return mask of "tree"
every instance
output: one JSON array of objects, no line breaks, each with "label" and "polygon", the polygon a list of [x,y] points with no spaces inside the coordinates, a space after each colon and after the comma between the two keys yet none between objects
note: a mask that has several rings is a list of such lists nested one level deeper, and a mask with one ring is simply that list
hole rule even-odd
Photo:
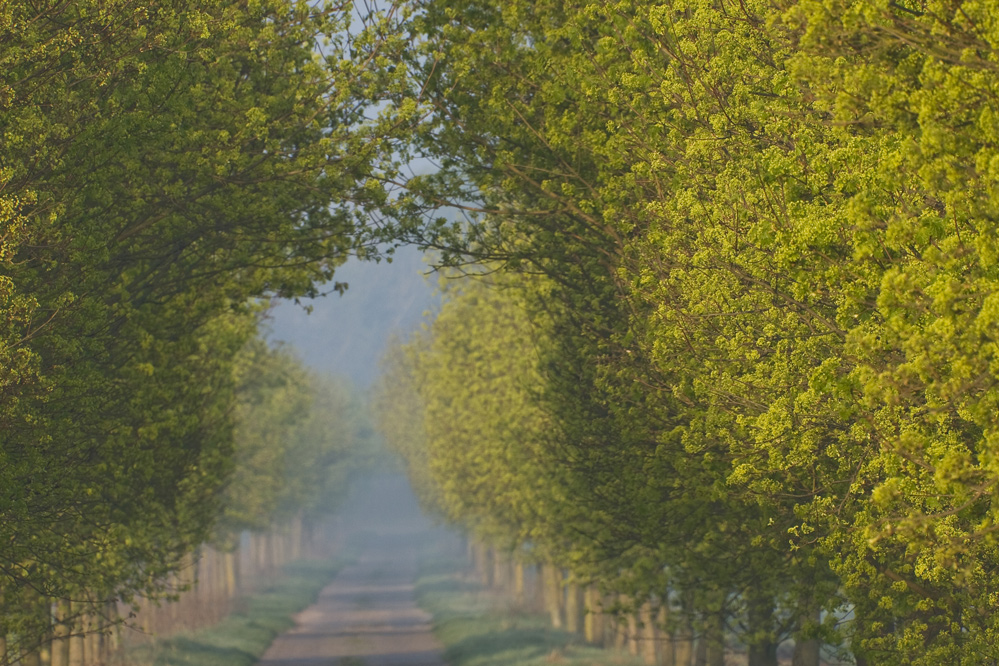
[{"label": "tree", "polygon": [[377,206],[385,197],[375,178],[393,169],[390,142],[402,127],[366,118],[366,111],[400,76],[386,55],[395,47],[395,11],[367,17],[360,34],[351,34],[352,6],[266,0],[240,3],[178,1],[147,7],[128,2],[6,3],[0,13],[0,123],[4,129],[0,202],[3,377],[0,406],[4,436],[0,531],[4,627],[28,650],[47,632],[48,617],[29,608],[28,595],[103,602],[157,589],[165,573],[209,534],[233,451],[231,418],[234,357],[254,333],[252,300],[267,295],[297,296],[315,293],[350,252],[366,252],[359,206]]}]

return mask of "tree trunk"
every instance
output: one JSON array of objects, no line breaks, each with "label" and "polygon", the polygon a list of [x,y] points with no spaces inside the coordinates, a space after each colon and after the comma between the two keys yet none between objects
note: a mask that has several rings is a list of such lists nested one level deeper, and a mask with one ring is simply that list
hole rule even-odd
[{"label": "tree trunk", "polygon": [[72,632],[69,641],[69,652],[68,657],[70,666],[82,666],[85,662],[84,638],[82,622],[82,618],[80,614],[81,609],[79,603],[72,603],[72,614],[75,615],[72,626]]},{"label": "tree trunk", "polygon": [[543,564],[542,572],[545,601],[545,606],[550,618],[553,628],[560,629],[564,626],[563,619],[562,579],[561,570],[551,564]]},{"label": "tree trunk", "polygon": [[748,666],[778,666],[777,655],[777,644],[773,636],[774,618],[774,603],[772,598],[766,597],[750,597],[748,605],[749,635],[749,653]]},{"label": "tree trunk", "polygon": [[86,663],[95,665],[100,663],[99,652],[99,626],[96,615],[88,613],[86,617],[85,625],[86,629],[84,657]]},{"label": "tree trunk", "polygon": [[112,651],[117,651],[121,646],[121,626],[117,601],[108,602],[106,611],[108,620],[107,642],[108,657]]},{"label": "tree trunk", "polygon": [[234,552],[226,552],[224,555],[225,580],[226,596],[230,601],[239,593],[237,562],[237,554]]},{"label": "tree trunk", "polygon": [[638,656],[640,652],[639,647],[640,632],[639,631],[639,620],[637,612],[628,612],[627,623],[628,641],[627,639],[628,651],[631,656]]},{"label": "tree trunk", "polygon": [[591,584],[585,589],[585,607],[584,630],[584,637],[587,642],[593,644],[601,644],[603,640],[603,612],[601,600],[601,596],[596,586]]},{"label": "tree trunk", "polygon": [[703,635],[697,639],[694,656],[694,666],[707,666],[707,642],[706,637]]},{"label": "tree trunk", "polygon": [[[792,662],[792,666],[820,666],[820,651],[821,645],[819,639],[812,637],[802,638],[795,641],[795,645]],[[803,628],[806,632],[818,626],[821,622],[821,610],[815,610],[806,614],[806,621]]]},{"label": "tree trunk", "polygon": [[694,644],[693,633],[689,617],[685,616],[682,620],[675,639],[675,666],[691,666],[694,654]]},{"label": "tree trunk", "polygon": [[[620,614],[616,616],[615,629],[614,648],[622,651],[626,649],[628,641],[628,628],[630,613],[627,616]],[[617,599],[618,606],[623,609],[630,608],[631,602],[630,598],[626,595],[618,594]]]},{"label": "tree trunk", "polygon": [[656,615],[657,633],[657,642],[658,666],[675,666],[677,662],[674,647],[674,643],[672,634],[668,627],[669,613],[668,602],[663,598]]},{"label": "tree trunk", "polygon": [[69,623],[71,615],[69,602],[65,600],[59,600],[56,604],[56,609],[53,627],[53,637],[51,642],[50,661],[50,666],[69,666],[70,627]]},{"label": "tree trunk", "polygon": [[515,603],[517,607],[523,609],[525,605],[525,574],[523,562],[517,560],[514,565],[513,578],[513,592]]},{"label": "tree trunk", "polygon": [[294,518],[291,530],[291,539],[292,549],[290,553],[291,560],[296,561],[302,559],[303,553],[303,523],[301,514],[297,514]]},{"label": "tree trunk", "polygon": [[622,616],[615,616],[615,629],[614,642],[613,646],[615,650],[624,651],[627,646],[627,620]]},{"label": "tree trunk", "polygon": [[39,650],[37,648],[29,651],[23,652],[18,666],[42,666],[42,662]]},{"label": "tree trunk", "polygon": [[705,662],[706,666],[725,666],[725,645],[724,626],[725,618],[723,608],[712,612],[709,618],[704,637],[706,644],[706,655]]},{"label": "tree trunk", "polygon": [[583,631],[583,623],[584,609],[582,591],[577,583],[569,583],[566,587],[566,630],[571,633],[580,635]]},{"label": "tree trunk", "polygon": [[655,666],[659,663],[658,650],[659,646],[657,640],[659,632],[656,625],[655,618],[651,601],[646,601],[642,606],[639,613],[639,618],[642,625],[641,630],[641,642],[640,649],[644,664],[648,666]]},{"label": "tree trunk", "polygon": [[483,546],[482,578],[481,581],[486,588],[492,589],[494,585],[494,570],[495,550],[490,546]]},{"label": "tree trunk", "polygon": [[509,555],[494,548],[493,553],[493,563],[492,586],[495,590],[505,593],[509,588]]}]

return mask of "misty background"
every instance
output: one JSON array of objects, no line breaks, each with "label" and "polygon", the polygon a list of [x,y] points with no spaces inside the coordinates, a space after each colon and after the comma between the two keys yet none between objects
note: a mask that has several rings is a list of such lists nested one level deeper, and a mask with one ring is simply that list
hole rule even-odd
[{"label": "misty background", "polygon": [[436,289],[437,278],[425,261],[423,252],[412,246],[398,248],[392,263],[351,259],[336,271],[335,280],[350,285],[342,296],[335,292],[323,297],[301,300],[300,305],[290,301],[277,301],[264,322],[271,343],[283,343],[293,348],[306,366],[317,373],[346,377],[361,391],[369,389],[379,372],[379,361],[393,335],[404,338],[426,320],[426,314],[435,310],[440,300]]}]

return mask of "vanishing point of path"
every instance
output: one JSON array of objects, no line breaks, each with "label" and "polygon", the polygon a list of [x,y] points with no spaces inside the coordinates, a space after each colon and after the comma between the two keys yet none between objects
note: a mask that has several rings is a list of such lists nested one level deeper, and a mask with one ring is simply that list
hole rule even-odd
[{"label": "vanishing point of path", "polygon": [[414,583],[418,574],[420,552],[428,542],[452,539],[451,535],[436,530],[419,514],[405,481],[397,476],[377,477],[353,495],[345,509],[345,533],[356,556],[321,593],[316,603],[296,616],[296,626],[275,640],[259,662],[260,666],[444,666],[440,645],[431,632],[431,616],[415,604]]}]

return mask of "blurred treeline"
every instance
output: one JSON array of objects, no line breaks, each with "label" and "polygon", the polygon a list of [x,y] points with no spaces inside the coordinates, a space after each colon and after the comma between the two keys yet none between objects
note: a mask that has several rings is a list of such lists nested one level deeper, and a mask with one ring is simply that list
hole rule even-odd
[{"label": "blurred treeline", "polygon": [[[999,6],[995,1],[871,0],[536,2],[513,0],[426,0],[415,20],[423,48],[410,64],[428,112],[417,138],[418,151],[439,161],[441,170],[411,180],[405,204],[433,219],[404,230],[473,277],[452,280],[437,320],[389,356],[380,402],[380,427],[404,457],[424,502],[504,557],[546,564],[571,586],[593,586],[621,616],[659,627],[663,663],[723,665],[726,651],[741,650],[751,666],[776,665],[779,645],[793,638],[795,664],[809,666],[833,658],[869,665],[991,664],[999,660],[999,467]],[[468,212],[468,219],[453,225],[432,211],[446,203]]]},{"label": "blurred treeline", "polygon": [[99,640],[78,641],[83,633],[105,632],[131,604],[178,592],[190,582],[199,553],[212,553],[213,568],[232,590],[232,557],[243,530],[257,531],[256,569],[272,569],[281,559],[299,554],[315,518],[339,493],[353,452],[368,437],[347,389],[312,378],[286,353],[269,349],[258,337],[258,319],[268,298],[312,296],[348,255],[369,253],[359,210],[384,198],[370,174],[390,168],[381,147],[393,126],[365,116],[371,99],[397,84],[381,54],[393,48],[389,16],[370,16],[360,25],[351,7],[280,0],[135,2],[131,0],[15,1],[0,3],[0,661],[37,664],[43,655],[55,666],[100,658]]}]

